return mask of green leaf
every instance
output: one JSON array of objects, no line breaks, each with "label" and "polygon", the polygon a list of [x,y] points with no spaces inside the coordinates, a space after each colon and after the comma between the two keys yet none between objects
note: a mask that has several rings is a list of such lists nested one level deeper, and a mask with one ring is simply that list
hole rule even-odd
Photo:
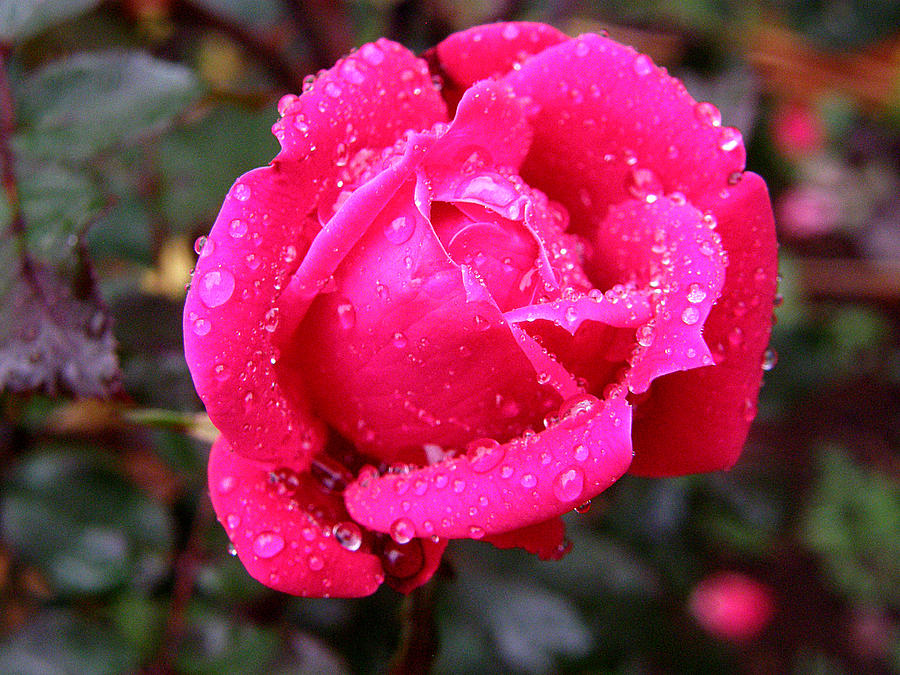
[{"label": "green leaf", "polygon": [[167,557],[172,544],[172,524],[169,513],[89,455],[78,455],[68,452],[41,451],[26,458],[12,473],[4,489],[0,510],[3,539],[21,555],[43,570],[57,591],[67,594],[92,594],[108,591],[120,585],[143,583],[141,575],[158,567]]},{"label": "green leaf", "polygon": [[0,672],[18,675],[63,675],[77,672],[81,675],[111,675],[132,671],[137,665],[137,656],[113,630],[100,624],[89,622],[71,611],[50,609],[38,614],[22,629],[8,636],[0,645]]},{"label": "green leaf", "polygon": [[18,151],[39,157],[60,157],[82,159],[124,143],[132,142],[168,124],[198,96],[200,87],[194,73],[186,67],[161,60],[139,51],[107,51],[76,55],[51,63],[29,77],[15,94],[24,129],[14,140]]},{"label": "green leaf", "polygon": [[187,638],[182,643],[182,648],[178,655],[178,671],[190,675],[218,675],[225,672],[234,675],[250,675],[266,672],[274,659],[279,645],[279,639],[274,631],[258,627],[248,622],[205,605],[195,604],[188,613]]},{"label": "green leaf", "polygon": [[75,17],[100,4],[100,0],[0,0],[0,43],[11,44],[33,36],[54,25]]}]

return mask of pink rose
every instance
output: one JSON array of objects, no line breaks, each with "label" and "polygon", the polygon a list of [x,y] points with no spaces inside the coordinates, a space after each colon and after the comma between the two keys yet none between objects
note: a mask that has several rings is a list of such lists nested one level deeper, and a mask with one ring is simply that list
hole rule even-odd
[{"label": "pink rose", "polygon": [[273,588],[300,595],[362,596],[386,582],[405,593],[431,577],[450,538],[483,539],[501,547],[521,546],[547,559],[565,552],[562,514],[590,500],[629,470],[656,477],[722,469],[734,464],[752,419],[771,322],[776,273],[774,230],[766,186],[758,176],[743,172],[745,155],[739,131],[722,126],[715,106],[693,101],[680,83],[635,50],[594,34],[571,39],[547,25],[518,23],[482,26],[450,36],[422,59],[386,39],[364,46],[321,75],[299,96],[284,96],[274,131],[283,148],[270,165],[245,174],[232,187],[200,256],[184,313],[186,353],[196,387],[221,435],[210,453],[209,478],[214,509],[250,574]]},{"label": "pink rose", "polygon": [[738,642],[751,640],[758,636],[766,627],[774,614],[775,606],[771,589],[758,581],[737,572],[717,572],[702,580],[692,592],[688,604],[689,610],[696,620],[706,631],[722,639]]}]

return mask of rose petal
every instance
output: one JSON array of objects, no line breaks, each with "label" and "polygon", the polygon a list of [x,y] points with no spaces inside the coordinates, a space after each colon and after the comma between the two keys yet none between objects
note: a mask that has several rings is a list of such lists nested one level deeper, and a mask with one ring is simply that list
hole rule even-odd
[{"label": "rose petal", "polygon": [[[278,368],[284,380],[301,379],[323,417],[360,448],[387,461],[421,461],[423,444],[433,444],[447,448],[459,447],[474,436],[490,435],[505,438],[518,435],[524,427],[538,423],[549,405],[559,402],[552,392],[537,383],[531,364],[523,357],[489,294],[476,283],[466,284],[464,270],[448,259],[436,234],[413,203],[414,185],[406,185],[396,193],[335,271],[335,292],[318,295],[292,342],[284,346]],[[402,238],[392,224],[403,219]]]},{"label": "rose petal", "polygon": [[355,520],[374,530],[392,533],[399,528],[421,537],[479,538],[520,528],[560,515],[602,492],[626,471],[631,460],[631,407],[622,396],[601,402],[587,396],[584,401],[572,404],[568,415],[538,434],[501,445],[486,440],[466,456],[454,458],[401,475],[389,474],[379,477],[366,476],[348,486],[344,493],[347,507]]},{"label": "rose petal", "polygon": [[519,63],[551,46],[570,39],[564,34],[550,26],[538,23],[517,22],[513,23],[497,23],[479,26],[453,34],[424,55],[432,66],[432,70],[442,78],[443,85],[442,93],[452,108],[459,100],[463,92],[476,82],[507,72]]},{"label": "rose petal", "polygon": [[350,520],[341,501],[340,493],[326,493],[308,473],[296,473],[296,467],[268,464],[242,458],[232,451],[224,437],[220,437],[212,447],[209,463],[210,496],[217,515],[250,575],[271,588],[292,594],[306,596],[360,597],[373,593],[385,579],[379,558],[368,551],[368,545],[363,542],[358,550],[350,550],[339,544],[332,530],[335,525]]},{"label": "rose petal", "polygon": [[756,409],[756,401],[762,375],[761,362],[769,338],[777,273],[776,249],[773,218],[765,184],[759,176],[746,172],[739,183],[729,189],[727,198],[717,194],[709,203],[699,203],[700,208],[713,208],[718,216],[718,232],[729,258],[724,289],[705,324],[703,337],[711,347],[717,366],[668,375],[654,381],[649,398],[638,406],[635,421],[635,459],[631,470],[639,475],[656,476],[677,475],[730,468],[739,455]]},{"label": "rose petal", "polygon": [[730,175],[743,169],[745,155],[738,131],[719,127],[717,111],[694,101],[681,83],[631,48],[596,35],[588,34],[547,49],[523,63],[520,69],[511,71],[501,80],[511,85],[518,96],[530,97],[540,110],[531,121],[536,134],[521,173],[527,182],[568,207],[574,232],[589,234],[608,206],[634,196],[634,192],[652,186],[667,194],[678,190],[689,198],[725,186]]},{"label": "rose petal", "polygon": [[561,518],[557,517],[514,530],[487,536],[483,539],[500,549],[517,548],[522,548],[528,552],[538,556],[541,560],[560,560],[568,551],[570,547],[566,545],[565,532],[565,525]]},{"label": "rose petal", "polygon": [[651,202],[635,199],[627,200],[609,209],[596,234],[597,266],[619,282],[632,281],[653,290],[653,319],[638,330],[638,347],[626,380],[631,391],[642,394],[654,379],[671,372],[713,364],[709,349],[701,334],[704,323],[723,286],[725,275],[725,262],[714,221],[688,204],[660,196]]},{"label": "rose petal", "polygon": [[322,447],[324,429],[313,417],[301,390],[286,391],[273,372],[271,360],[275,355],[273,333],[282,317],[274,302],[279,290],[302,259],[319,225],[310,215],[323,195],[334,189],[342,157],[376,153],[395,142],[400,133],[410,128],[426,128],[446,118],[445,106],[435,92],[423,62],[400,46],[383,40],[363,48],[319,77],[313,89],[297,98],[283,100],[280,107],[285,116],[274,128],[283,148],[270,167],[257,169],[241,177],[230,190],[198,262],[184,312],[185,353],[196,387],[214,424],[226,434],[238,454],[259,459],[308,458]]}]

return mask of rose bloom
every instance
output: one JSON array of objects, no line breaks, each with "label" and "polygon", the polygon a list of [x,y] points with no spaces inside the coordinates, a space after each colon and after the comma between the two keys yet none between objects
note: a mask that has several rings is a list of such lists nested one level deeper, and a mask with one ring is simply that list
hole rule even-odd
[{"label": "rose bloom", "polygon": [[774,227],[767,191],[760,177],[743,171],[746,153],[738,130],[724,126],[714,105],[695,102],[680,83],[633,49],[592,33],[572,39],[545,24],[511,23],[482,26],[453,35],[420,58],[387,39],[364,46],[304,85],[303,95],[282,97],[274,130],[282,149],[269,166],[246,173],[233,185],[200,254],[184,313],[185,350],[197,389],[221,435],[210,452],[210,494],[219,519],[250,574],[271,588],[306,596],[363,596],[385,583],[406,593],[431,577],[449,540],[469,537],[555,559],[567,551],[561,515],[589,501],[628,471],[651,477],[725,469],[736,461],[755,410],[763,353],[769,337],[776,280]]},{"label": "rose bloom", "polygon": [[749,641],[757,637],[769,623],[775,611],[775,605],[771,589],[767,586],[741,573],[724,571],[712,574],[701,581],[692,592],[688,602],[688,609],[700,625],[709,633],[721,639],[737,642]]}]

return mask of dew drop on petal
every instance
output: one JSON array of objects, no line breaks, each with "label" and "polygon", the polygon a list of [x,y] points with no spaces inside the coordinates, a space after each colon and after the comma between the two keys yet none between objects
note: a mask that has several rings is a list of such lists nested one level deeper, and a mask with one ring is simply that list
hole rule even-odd
[{"label": "dew drop on petal", "polygon": [[279,310],[276,306],[268,310],[264,316],[263,321],[263,326],[266,331],[270,332],[274,332],[277,328],[279,321]]},{"label": "dew drop on petal", "polygon": [[207,306],[211,308],[219,306],[225,303],[231,296],[234,290],[235,284],[234,276],[226,270],[222,269],[218,269],[206,273],[200,281],[198,289],[201,299]]},{"label": "dew drop on petal", "polygon": [[524,488],[530,488],[534,487],[537,483],[537,478],[533,474],[529,473],[522,476],[520,483]]},{"label": "dew drop on petal", "polygon": [[246,222],[238,218],[232,219],[229,224],[229,233],[232,238],[240,238],[246,235],[248,228]]},{"label": "dew drop on petal", "polygon": [[689,325],[696,324],[700,317],[700,312],[696,307],[690,306],[683,310],[681,317],[684,324]]},{"label": "dew drop on petal", "polygon": [[393,334],[391,342],[392,342],[393,346],[399,349],[403,349],[408,345],[408,341],[404,333],[398,331]]},{"label": "dew drop on petal", "polygon": [[209,241],[207,236],[200,236],[195,240],[193,248],[195,253],[202,256],[204,249]]},{"label": "dew drop on petal", "polygon": [[584,473],[579,467],[571,467],[559,473],[554,480],[553,485],[553,490],[556,497],[563,502],[568,502],[577,500],[582,494],[584,487]]},{"label": "dew drop on petal", "polygon": [[588,414],[594,411],[600,403],[599,399],[593,395],[584,393],[585,394],[578,394],[564,401],[559,408],[559,416],[560,420],[580,417]]},{"label": "dew drop on petal", "polygon": [[490,438],[481,438],[470,442],[467,446],[466,453],[471,465],[472,470],[477,473],[485,473],[490,471],[500,463],[505,455],[505,448],[497,440]]},{"label": "dew drop on petal", "polygon": [[336,309],[338,317],[338,322],[342,329],[347,330],[351,329],[355,326],[356,320],[356,314],[354,306],[348,301],[343,301],[338,304]]},{"label": "dew drop on petal", "polygon": [[648,347],[652,345],[655,335],[654,325],[650,323],[640,325],[636,331],[636,339],[639,345],[643,347]]},{"label": "dew drop on petal", "polygon": [[742,137],[741,133],[738,129],[731,127],[726,127],[721,130],[719,142],[720,149],[726,152],[729,152],[736,149],[742,143]]},{"label": "dew drop on petal", "polygon": [[589,457],[589,450],[584,444],[580,444],[575,447],[574,452],[574,457],[576,461],[582,462],[586,461]]},{"label": "dew drop on petal", "polygon": [[636,74],[640,76],[645,76],[652,72],[653,68],[652,60],[647,55],[640,54],[634,59],[633,67]]},{"label": "dew drop on petal", "polygon": [[415,231],[415,220],[406,216],[400,216],[385,225],[383,232],[388,241],[396,245],[402,244],[409,240]]},{"label": "dew drop on petal", "polygon": [[514,24],[510,23],[505,26],[502,32],[502,36],[508,40],[512,40],[516,38],[520,35],[520,31],[518,27]]},{"label": "dew drop on petal", "polygon": [[392,523],[390,527],[390,537],[398,544],[405,544],[411,541],[415,536],[415,527],[412,521],[406,518],[399,518]]},{"label": "dew drop on petal", "polygon": [[203,336],[209,333],[211,329],[212,324],[208,319],[202,318],[197,318],[193,323],[193,332],[199,336]]},{"label": "dew drop on petal", "polygon": [[362,46],[359,51],[360,55],[365,61],[371,65],[376,66],[383,62],[384,58],[383,52],[374,44],[369,43]]},{"label": "dew drop on petal", "polygon": [[244,202],[248,201],[252,195],[250,187],[242,183],[238,183],[234,188],[234,194],[235,198],[239,201]]},{"label": "dew drop on petal", "polygon": [[706,299],[707,293],[700,284],[694,283],[689,286],[687,298],[690,303],[696,304],[701,302]]},{"label": "dew drop on petal", "polygon": [[767,372],[772,370],[775,366],[777,364],[778,358],[777,352],[771,348],[767,348],[764,353],[762,363],[762,370]]},{"label": "dew drop on petal", "polygon": [[323,569],[324,565],[324,560],[320,556],[316,555],[311,555],[308,559],[307,563],[310,570],[315,571],[319,571]]},{"label": "dew drop on petal", "polygon": [[353,522],[346,521],[335,524],[333,528],[333,534],[340,545],[344,548],[350,551],[355,551],[359,549],[362,543],[362,534],[360,528]]},{"label": "dew drop on petal", "polygon": [[719,110],[714,104],[707,102],[699,102],[695,107],[695,115],[699,121],[717,127],[721,125],[722,118]]},{"label": "dew drop on petal", "polygon": [[477,540],[483,538],[485,535],[485,530],[478,526],[471,526],[469,529],[469,537]]},{"label": "dew drop on petal", "polygon": [[579,505],[574,508],[575,511],[580,514],[584,514],[590,511],[592,505],[590,500]]},{"label": "dew drop on petal", "polygon": [[220,479],[218,485],[218,489],[221,495],[225,495],[229,494],[236,486],[237,484],[235,477],[231,476],[225,476]]},{"label": "dew drop on petal", "polygon": [[227,515],[225,521],[227,528],[232,531],[240,526],[241,518],[237,515],[233,513]]},{"label": "dew drop on petal", "polygon": [[285,543],[282,536],[273,532],[262,532],[254,539],[252,547],[255,554],[261,558],[270,558],[278,554],[283,550]]}]

